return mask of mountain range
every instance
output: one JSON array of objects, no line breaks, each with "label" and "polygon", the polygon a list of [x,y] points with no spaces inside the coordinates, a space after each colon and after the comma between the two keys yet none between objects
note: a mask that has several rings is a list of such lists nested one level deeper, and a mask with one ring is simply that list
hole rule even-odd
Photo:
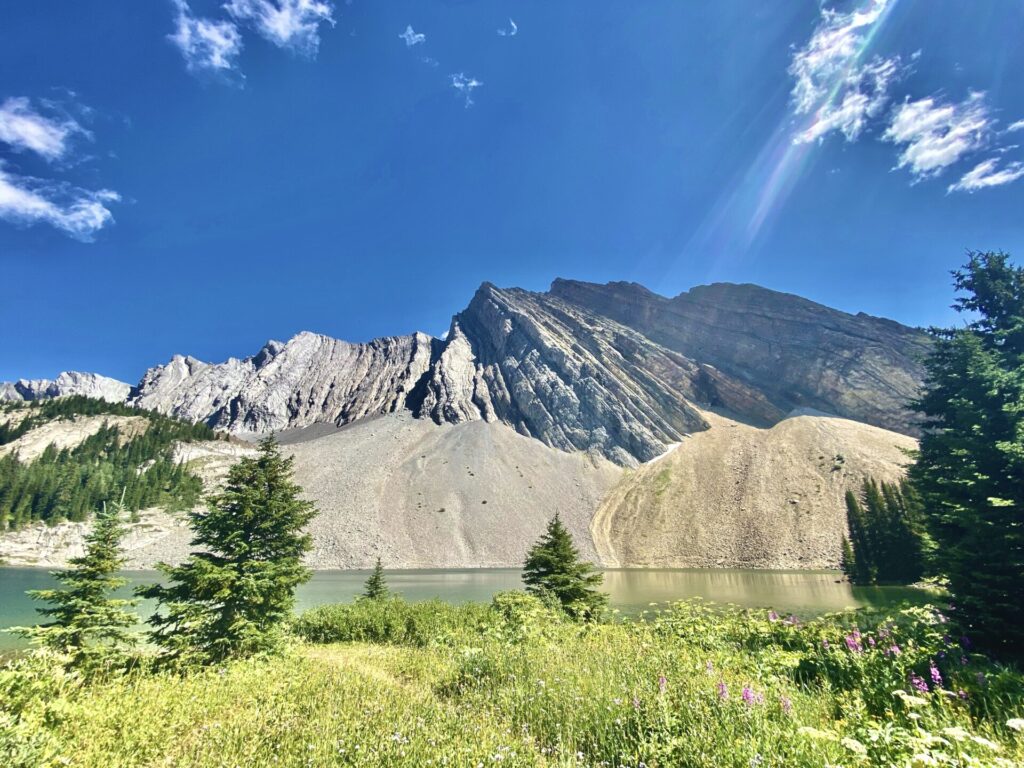
[{"label": "mountain range", "polygon": [[321,567],[363,566],[379,555],[393,566],[513,565],[556,510],[566,518],[585,553],[609,565],[820,567],[836,564],[845,523],[842,495],[868,476],[897,479],[917,429],[908,405],[920,387],[929,340],[925,333],[885,319],[834,310],[796,296],[751,285],[712,284],[666,299],[635,283],[597,284],[558,279],[546,293],[483,284],[440,339],[421,333],[351,343],[304,331],[286,342],[270,341],[253,356],[213,364],[182,355],[148,370],[135,386],[92,374],[64,373],[55,380],[0,384],[0,399],[27,400],[71,394],[99,396],[210,425],[244,439],[275,432],[296,457],[296,476],[323,511],[312,527],[316,544],[313,563]]}]

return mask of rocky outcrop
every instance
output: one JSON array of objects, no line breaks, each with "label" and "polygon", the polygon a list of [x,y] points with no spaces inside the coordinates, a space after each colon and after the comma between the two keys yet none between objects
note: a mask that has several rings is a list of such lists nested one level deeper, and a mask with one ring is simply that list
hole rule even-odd
[{"label": "rocky outcrop", "polygon": [[756,427],[773,425],[794,407],[810,407],[910,433],[915,426],[904,405],[917,391],[922,372],[918,357],[928,348],[924,334],[888,321],[842,313],[799,298],[750,286],[712,285],[667,300],[631,283],[600,285],[557,280],[547,294],[482,284],[465,310],[455,316],[444,341],[419,334],[352,344],[305,332],[285,343],[271,341],[255,356],[212,365],[181,355],[147,373],[129,398],[132,403],[241,434],[256,435],[320,423],[343,425],[365,417],[403,411],[439,423],[500,422],[555,449],[596,453],[626,467],[652,459],[685,435],[708,428],[697,407],[720,409]]},{"label": "rocky outcrop", "polygon": [[909,434],[917,434],[917,425],[906,404],[916,396],[923,378],[922,360],[930,345],[925,333],[891,321],[862,314],[850,315],[792,295],[751,285],[719,284],[699,286],[668,300],[634,283],[611,283],[603,285],[556,279],[550,294],[631,327],[658,344],[744,381],[762,393],[782,413],[798,407],[809,407]]},{"label": "rocky outcrop", "polygon": [[365,344],[353,344],[304,331],[285,343],[270,341],[253,357],[211,364],[190,357],[176,356],[167,364],[149,370],[131,393],[129,403],[192,421],[202,421],[237,434],[262,434],[319,423],[345,424],[367,416],[382,414],[405,408],[407,395],[429,370],[437,341],[424,334],[377,339]]},{"label": "rocky outcrop", "polygon": [[79,395],[106,400],[112,402],[124,402],[132,387],[128,384],[99,374],[69,371],[60,373],[54,380],[44,379],[33,380],[21,379],[15,382],[0,382],[0,401],[29,401],[73,395]]}]

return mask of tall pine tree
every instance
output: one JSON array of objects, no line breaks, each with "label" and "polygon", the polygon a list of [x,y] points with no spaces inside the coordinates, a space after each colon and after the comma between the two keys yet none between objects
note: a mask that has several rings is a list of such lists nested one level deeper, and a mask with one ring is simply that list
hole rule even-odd
[{"label": "tall pine tree", "polygon": [[1004,253],[972,253],[964,268],[954,273],[954,287],[962,294],[953,308],[966,314],[968,322],[960,328],[931,330],[935,343],[926,363],[926,384],[915,408],[925,417],[925,431],[911,476],[923,499],[928,527],[935,542],[934,560],[939,571],[948,577],[956,612],[978,642],[1004,655],[1024,657],[1024,269],[1012,265]]},{"label": "tall pine tree", "polygon": [[292,612],[295,588],[309,579],[311,573],[302,563],[302,556],[311,548],[311,538],[302,530],[317,513],[312,504],[299,498],[302,489],[292,481],[292,458],[283,458],[273,437],[260,442],[258,456],[242,459],[230,469],[224,491],[210,498],[206,509],[190,512],[194,551],[181,566],[159,566],[169,579],[167,584],[154,584],[139,591],[142,596],[158,600],[158,611],[150,619],[153,641],[164,648],[167,661],[207,664],[276,651],[280,645],[282,624]]},{"label": "tall pine tree", "polygon": [[111,597],[113,592],[127,584],[128,580],[117,575],[125,561],[120,545],[126,532],[120,503],[103,506],[95,516],[91,529],[85,538],[85,551],[83,555],[69,560],[70,569],[52,573],[63,588],[29,591],[29,595],[34,599],[50,603],[49,607],[39,608],[39,613],[51,619],[49,623],[18,631],[42,647],[67,656],[68,666],[91,672],[114,667],[124,661],[126,650],[135,644],[135,634],[131,631],[139,619],[129,608],[138,601]]},{"label": "tall pine tree", "polygon": [[604,578],[590,563],[582,561],[569,533],[557,514],[548,525],[545,533],[530,550],[524,564],[523,579],[529,592],[539,596],[553,595],[569,615],[579,619],[596,617],[607,603],[607,595],[598,590]]},{"label": "tall pine tree", "polygon": [[378,557],[374,568],[370,576],[365,583],[363,596],[372,600],[381,600],[385,599],[389,596],[390,592],[385,579],[383,566],[380,558]]}]

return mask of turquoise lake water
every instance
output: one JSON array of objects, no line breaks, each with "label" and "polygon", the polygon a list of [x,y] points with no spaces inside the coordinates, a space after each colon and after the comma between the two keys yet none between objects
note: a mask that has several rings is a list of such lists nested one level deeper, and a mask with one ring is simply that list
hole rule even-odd
[{"label": "turquoise lake water", "polygon": [[[611,606],[626,614],[638,613],[650,605],[694,597],[753,608],[771,608],[786,614],[793,613],[804,618],[849,608],[896,605],[903,602],[922,603],[929,597],[920,591],[901,587],[858,588],[841,581],[839,573],[826,571],[775,571],[716,569],[627,569],[605,571],[604,589],[609,593]],[[391,589],[412,601],[436,598],[455,603],[488,600],[495,592],[522,587],[519,569],[391,570],[386,576]],[[37,622],[36,603],[27,597],[26,590],[50,587],[55,583],[47,571],[38,568],[0,568],[0,629]],[[297,592],[298,611],[326,603],[349,601],[361,592],[368,571],[318,571]],[[127,572],[133,585],[154,581],[155,572]],[[16,648],[24,642],[6,632],[0,632],[0,648]],[[152,606],[141,605],[139,610],[144,616]]]}]

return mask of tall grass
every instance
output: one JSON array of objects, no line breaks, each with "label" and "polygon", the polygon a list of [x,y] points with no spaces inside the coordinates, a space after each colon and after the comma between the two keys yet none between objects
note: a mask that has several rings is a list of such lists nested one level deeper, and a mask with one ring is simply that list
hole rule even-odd
[{"label": "tall grass", "polygon": [[297,639],[287,656],[175,676],[139,671],[88,684],[57,672],[45,658],[24,659],[0,674],[0,765],[149,766],[717,766],[1011,766],[1024,764],[1024,721],[1024,677],[975,653],[935,609],[908,609],[889,616],[864,612],[840,614],[805,623],[765,612],[740,612],[689,602],[629,623],[577,624],[523,594],[505,594],[489,606],[408,605],[399,601],[366,601],[317,609],[296,620]]}]

